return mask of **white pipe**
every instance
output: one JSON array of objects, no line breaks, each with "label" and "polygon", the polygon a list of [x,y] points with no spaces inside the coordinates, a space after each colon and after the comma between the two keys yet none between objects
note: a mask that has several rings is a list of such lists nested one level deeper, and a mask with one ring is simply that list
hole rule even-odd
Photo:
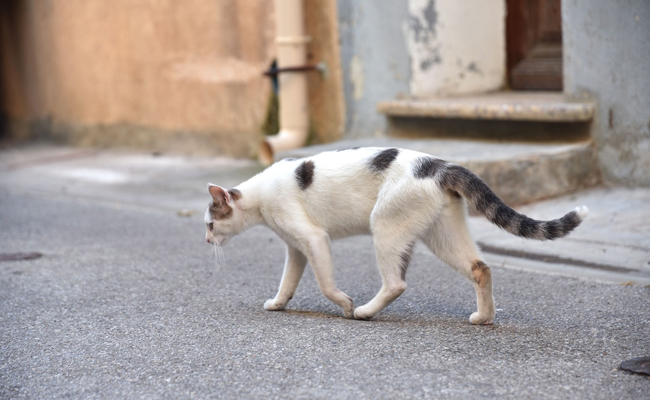
[{"label": "white pipe", "polygon": [[[309,124],[308,111],[307,84],[307,75],[303,72],[286,72],[279,75],[280,132],[276,135],[267,137],[261,145],[259,151],[259,159],[262,164],[269,165],[273,163],[275,153],[286,150],[303,146],[306,142]],[[303,5],[302,0],[275,0],[277,58],[278,68],[301,66],[306,65],[306,46],[310,39],[305,36],[303,18]]]}]

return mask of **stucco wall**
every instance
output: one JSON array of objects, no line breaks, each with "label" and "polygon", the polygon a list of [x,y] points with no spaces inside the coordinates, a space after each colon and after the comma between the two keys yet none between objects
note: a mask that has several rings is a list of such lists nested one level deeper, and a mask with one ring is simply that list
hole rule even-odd
[{"label": "stucco wall", "polygon": [[596,0],[590,1],[562,0],[564,59],[564,88],[569,98],[582,99],[594,99],[597,103],[597,111],[592,130],[592,135],[604,177],[610,181],[631,186],[650,186],[650,3],[646,0]]},{"label": "stucco wall", "polygon": [[269,66],[274,54],[273,2],[262,0],[215,1],[136,0],[93,1],[81,0],[11,0],[2,2],[2,31],[3,109],[14,125],[23,124],[23,135],[44,134],[72,143],[200,150],[245,156],[256,150],[269,97],[270,83],[260,73]]},{"label": "stucco wall", "polygon": [[306,34],[312,39],[307,47],[307,60],[308,64],[325,63],[327,70],[325,74],[310,72],[307,79],[310,125],[310,143],[325,143],[340,140],[343,134],[345,121],[345,111],[343,91],[341,60],[336,2],[329,0],[304,0],[305,24]]},{"label": "stucco wall", "polygon": [[380,136],[384,134],[386,127],[386,121],[384,116],[376,112],[376,102],[409,94],[410,66],[403,34],[403,23],[408,19],[408,5],[405,1],[383,0],[337,0],[341,49],[341,64],[343,69],[346,118],[345,137],[350,138]]},{"label": "stucco wall", "polygon": [[403,1],[381,0],[338,0],[339,26],[341,34],[341,57],[344,76],[344,87],[347,120],[345,136],[349,138],[383,136],[386,132],[386,117],[375,110],[377,102],[408,96],[425,97],[487,92],[500,89],[505,83],[505,0],[415,0]]},{"label": "stucco wall", "polygon": [[505,0],[409,0],[409,18],[404,30],[411,60],[411,94],[418,97],[455,95],[493,91],[503,88],[505,75]]}]

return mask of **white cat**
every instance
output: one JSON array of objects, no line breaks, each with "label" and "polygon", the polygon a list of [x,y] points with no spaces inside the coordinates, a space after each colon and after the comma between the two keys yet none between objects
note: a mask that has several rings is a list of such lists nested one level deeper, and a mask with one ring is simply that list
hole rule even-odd
[{"label": "white cat", "polygon": [[[467,228],[465,199],[494,224],[515,235],[538,240],[552,240],[565,236],[581,223],[588,213],[586,206],[578,207],[561,218],[550,221],[536,221],[514,211],[495,195],[482,180],[465,168],[419,152],[393,148],[354,148],[349,150],[326,152],[303,159],[286,159],[276,163],[261,173],[230,190],[208,183],[212,201],[205,213],[207,243],[223,245],[233,236],[254,225],[263,224],[275,231],[286,243],[287,255],[279,290],[275,297],[264,303],[265,310],[283,310],[293,295],[309,260],[322,293],[333,302],[342,307],[346,318],[370,319],[402,294],[406,287],[405,277],[414,244],[420,240],[442,260],[471,281],[476,289],[478,310],[469,317],[471,324],[492,324],[495,315],[490,268],[481,260],[481,255]],[[372,234],[382,283],[381,289],[371,301],[355,309],[352,299],[336,287],[329,240],[360,234]]]}]

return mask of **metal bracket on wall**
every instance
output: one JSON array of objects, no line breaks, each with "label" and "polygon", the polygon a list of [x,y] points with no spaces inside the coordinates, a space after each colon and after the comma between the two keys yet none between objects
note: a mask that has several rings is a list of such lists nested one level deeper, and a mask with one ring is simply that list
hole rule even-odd
[{"label": "metal bracket on wall", "polygon": [[275,77],[280,73],[293,72],[303,72],[316,71],[320,72],[323,77],[326,78],[328,77],[328,70],[327,66],[325,62],[321,62],[316,64],[301,66],[297,66],[278,68],[273,67],[263,72],[264,76]]}]

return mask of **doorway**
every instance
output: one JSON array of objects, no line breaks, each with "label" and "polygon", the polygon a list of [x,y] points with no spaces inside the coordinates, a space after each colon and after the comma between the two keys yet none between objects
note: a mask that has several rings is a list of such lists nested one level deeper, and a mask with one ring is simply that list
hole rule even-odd
[{"label": "doorway", "polygon": [[507,0],[506,37],[507,65],[509,87],[514,90],[542,90],[561,91],[563,87],[562,52],[561,0]]}]

